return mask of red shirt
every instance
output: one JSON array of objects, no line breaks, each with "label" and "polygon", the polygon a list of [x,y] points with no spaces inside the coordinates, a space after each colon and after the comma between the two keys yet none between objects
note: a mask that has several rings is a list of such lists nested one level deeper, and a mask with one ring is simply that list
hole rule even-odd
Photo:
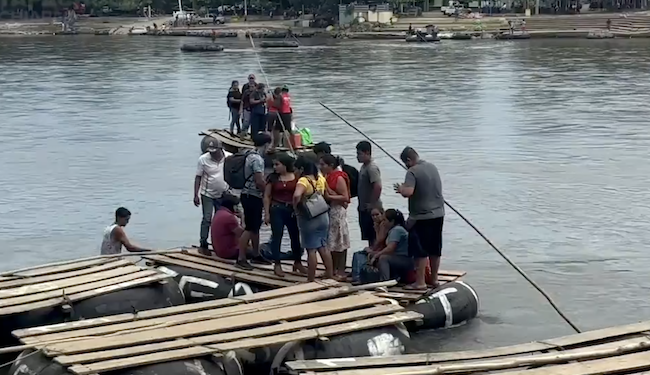
[{"label": "red shirt", "polygon": [[278,180],[272,183],[271,194],[272,201],[287,204],[292,204],[293,196],[295,189],[296,189],[297,179],[289,181],[280,181],[278,176]]},{"label": "red shirt", "polygon": [[339,177],[343,177],[345,181],[348,188],[348,195],[350,192],[350,184],[349,177],[346,172],[335,170],[327,175],[326,181],[327,181],[329,188],[335,191],[336,191],[336,187],[337,183]]},{"label": "red shirt", "polygon": [[282,103],[280,109],[280,113],[285,114],[293,113],[292,112],[291,103],[291,99],[289,93],[283,93],[282,95],[281,93],[282,99]]},{"label": "red shirt", "polygon": [[275,106],[275,101],[274,96],[271,96],[267,101],[267,107],[269,112],[278,112],[278,108],[276,107]]},{"label": "red shirt", "polygon": [[225,208],[220,208],[213,217],[211,225],[211,236],[213,249],[218,257],[229,259],[237,259],[239,251],[238,250],[238,242],[239,238],[235,235],[235,230],[240,226],[239,221],[232,211]]}]

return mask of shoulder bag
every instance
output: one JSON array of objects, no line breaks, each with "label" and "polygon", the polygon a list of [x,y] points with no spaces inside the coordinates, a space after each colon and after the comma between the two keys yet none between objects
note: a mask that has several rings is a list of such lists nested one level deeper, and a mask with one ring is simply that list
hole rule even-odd
[{"label": "shoulder bag", "polygon": [[329,206],[322,195],[317,190],[314,184],[309,178],[305,178],[309,181],[313,189],[313,193],[303,201],[302,207],[304,216],[308,219],[312,219],[321,215],[329,211]]}]

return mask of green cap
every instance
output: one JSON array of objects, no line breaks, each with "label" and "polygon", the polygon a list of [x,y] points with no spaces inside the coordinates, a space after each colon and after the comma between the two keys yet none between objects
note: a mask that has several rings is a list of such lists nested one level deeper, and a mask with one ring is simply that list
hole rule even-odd
[{"label": "green cap", "polygon": [[286,84],[282,86],[282,90],[290,91],[289,90],[288,84],[287,86]]}]

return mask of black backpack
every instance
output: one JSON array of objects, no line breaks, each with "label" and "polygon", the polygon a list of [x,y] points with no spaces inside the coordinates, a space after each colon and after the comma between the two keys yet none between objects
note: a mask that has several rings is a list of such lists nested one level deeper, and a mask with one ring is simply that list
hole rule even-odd
[{"label": "black backpack", "polygon": [[358,195],[358,188],[359,172],[355,167],[345,164],[343,166],[342,164],[342,169],[348,176],[350,183],[350,193],[351,197],[357,197]]},{"label": "black backpack", "polygon": [[251,150],[241,151],[226,158],[224,164],[224,179],[232,189],[243,189],[246,183],[251,177],[251,176],[246,177],[245,172],[245,163],[250,153]]}]

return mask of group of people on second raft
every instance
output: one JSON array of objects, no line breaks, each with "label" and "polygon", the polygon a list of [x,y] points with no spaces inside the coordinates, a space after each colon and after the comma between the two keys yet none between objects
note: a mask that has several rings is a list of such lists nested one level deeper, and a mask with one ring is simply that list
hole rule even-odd
[{"label": "group of people on second raft", "polygon": [[256,82],[255,74],[250,74],[247,82],[240,89],[239,81],[233,81],[227,95],[227,104],[230,111],[230,132],[235,134],[243,135],[247,133],[250,127],[251,135],[268,130],[272,135],[272,145],[277,146],[280,142],[283,130],[291,131],[293,110],[288,86],[276,87],[272,92],[268,92],[265,84]]},{"label": "group of people on second raft", "polygon": [[[427,289],[427,283],[437,286],[437,273],[440,262],[444,213],[444,201],[439,173],[435,165],[421,159],[413,148],[406,146],[400,157],[408,167],[404,183],[394,185],[395,192],[408,199],[409,215],[408,223],[398,209],[383,210],[381,201],[382,185],[380,169],[373,161],[371,144],[364,140],[356,145],[357,160],[362,164],[357,176],[344,172],[349,169],[340,158],[332,155],[330,145],[324,142],[315,145],[312,152],[304,152],[296,158],[287,153],[277,152],[269,154],[272,136],[264,132],[253,135],[255,149],[244,152],[243,173],[246,179],[244,188],[234,193],[224,179],[224,165],[225,155],[219,140],[210,141],[206,153],[200,156],[195,184],[195,204],[204,206],[201,233],[201,249],[209,249],[207,232],[211,230],[212,250],[219,258],[236,259],[237,267],[249,270],[254,269],[247,259],[257,263],[275,264],[274,273],[283,278],[281,243],[285,226],[290,237],[293,270],[307,275],[309,281],[315,280],[319,254],[325,269],[324,277],[344,280],[351,276],[353,283],[362,283],[364,270],[373,269],[379,280],[399,279],[403,282],[410,282],[408,289]],[[352,275],[346,275],[347,250],[351,247],[346,213],[354,191],[357,196],[359,221],[362,239],[368,241],[368,247],[353,254]],[[269,225],[271,229],[270,245],[271,255],[264,257],[260,252],[260,230],[263,224]],[[307,250],[307,269],[301,262],[303,249]],[[265,159],[272,161],[272,170],[265,168]]]}]

